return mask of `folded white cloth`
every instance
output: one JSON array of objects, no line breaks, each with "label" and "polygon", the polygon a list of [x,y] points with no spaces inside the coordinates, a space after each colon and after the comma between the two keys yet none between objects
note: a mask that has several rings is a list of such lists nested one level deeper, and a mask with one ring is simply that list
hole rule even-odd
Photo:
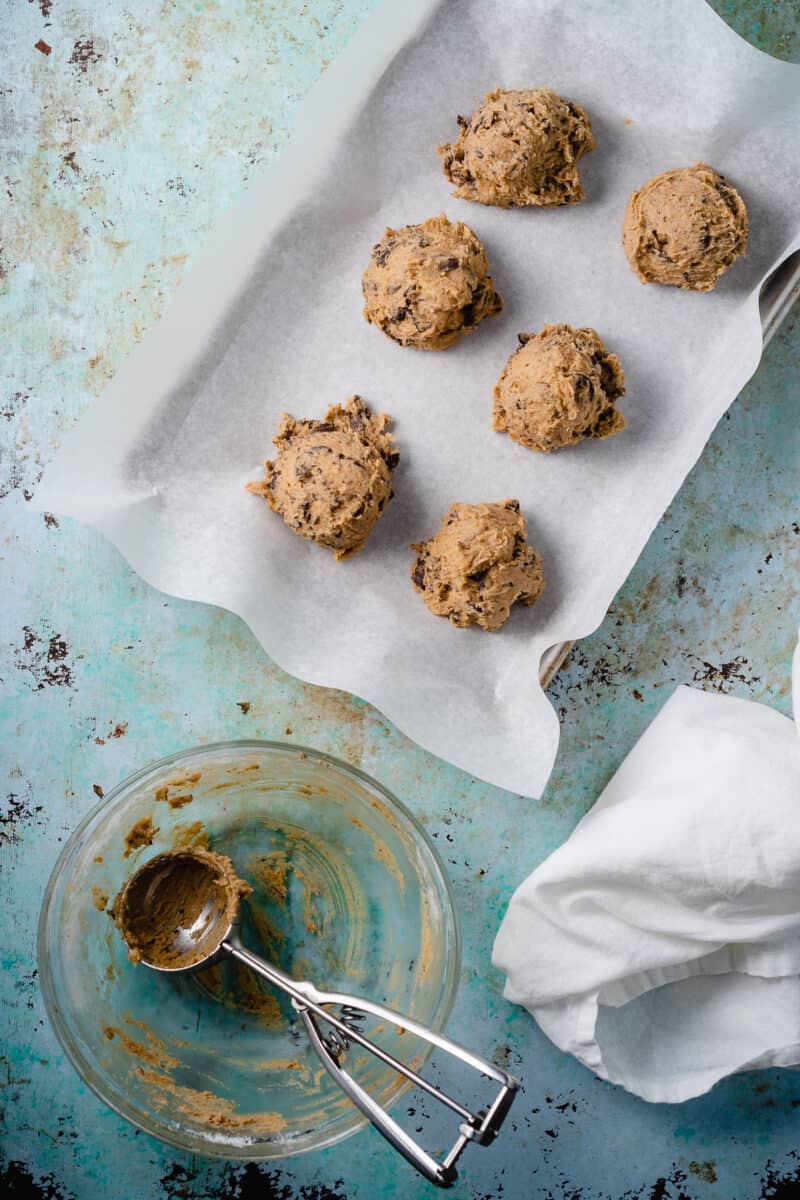
[{"label": "folded white cloth", "polygon": [[[493,962],[507,974],[505,997],[526,1007],[555,1044],[574,1055],[599,1075],[650,1101],[678,1102],[703,1093],[728,1074],[750,1068],[800,1064],[800,738],[794,722],[763,705],[680,686],[570,837],[520,886],[511,901],[494,945]],[[800,645],[794,659],[794,713],[800,721]]]}]

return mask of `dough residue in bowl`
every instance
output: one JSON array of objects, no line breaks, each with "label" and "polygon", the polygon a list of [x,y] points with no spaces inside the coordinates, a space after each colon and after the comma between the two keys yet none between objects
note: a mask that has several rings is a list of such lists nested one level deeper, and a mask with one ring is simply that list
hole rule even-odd
[{"label": "dough residue in bowl", "polygon": [[138,820],[129,830],[124,839],[125,849],[122,857],[127,858],[136,850],[151,845],[160,828],[154,825],[151,816],[148,815]]}]

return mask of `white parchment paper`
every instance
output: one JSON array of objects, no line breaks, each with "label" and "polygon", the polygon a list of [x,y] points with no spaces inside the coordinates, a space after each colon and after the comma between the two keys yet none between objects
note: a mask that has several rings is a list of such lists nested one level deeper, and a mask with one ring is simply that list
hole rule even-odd
[{"label": "white parchment paper", "polygon": [[[552,645],[594,630],[720,416],[754,370],[762,348],[756,299],[761,280],[800,242],[797,191],[800,162],[800,69],[771,59],[746,45],[700,0],[403,0],[386,0],[310,94],[286,153],[224,217],[168,309],[64,445],[37,492],[38,506],[78,517],[102,530],[146,579],[167,592],[227,607],[243,617],[279,665],[307,680],[351,691],[373,702],[419,744],[481,777],[527,795],[541,793],[559,743],[557,719],[538,683],[539,657]],[[294,535],[243,484],[261,475],[282,410],[310,418],[355,392],[393,417],[402,457],[394,499],[359,556],[343,563]],[[500,211],[453,199],[434,151],[457,134],[456,113],[469,113],[491,87],[550,86],[588,109],[599,145],[580,165],[587,201],[567,209]],[[385,225],[415,222],[443,211],[470,224],[484,242],[506,310],[455,347],[437,355],[400,348],[362,320],[360,275]],[[621,405],[630,425],[619,437],[548,456],[532,454],[490,430],[492,387],[520,332],[558,321],[594,326],[623,363],[629,390]],[[545,565],[547,592],[532,609],[518,609],[502,632],[460,631],[430,614],[409,584],[410,542],[432,534],[452,500],[474,502],[518,497]],[[630,271],[620,245],[620,227],[628,194],[658,171],[701,159],[730,177],[745,198],[751,225],[750,248],[709,296],[642,286]]]}]

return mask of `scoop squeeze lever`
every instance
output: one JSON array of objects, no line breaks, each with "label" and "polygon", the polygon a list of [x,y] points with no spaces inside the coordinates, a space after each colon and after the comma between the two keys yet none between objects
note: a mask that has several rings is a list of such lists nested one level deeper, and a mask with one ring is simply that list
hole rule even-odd
[{"label": "scoop squeeze lever", "polygon": [[[503,1069],[406,1016],[366,998],[317,988],[311,981],[295,979],[243,946],[238,929],[238,901],[249,889],[234,875],[230,861],[220,855],[190,848],[159,854],[139,869],[124,885],[114,905],[116,921],[133,957],[154,971],[171,974],[191,973],[208,967],[226,957],[231,957],[288,995],[302,1020],[311,1043],[328,1073],[389,1143],[430,1182],[442,1187],[449,1187],[457,1177],[455,1164],[468,1144],[489,1145],[498,1134],[519,1087],[519,1081]],[[449,1151],[439,1160],[420,1146],[346,1069],[346,1054],[352,1043],[362,1047],[460,1117],[457,1135]],[[365,1036],[358,1027],[367,1014],[403,1029],[500,1084],[493,1101],[486,1108],[474,1113]],[[191,884],[187,894],[187,875]]]}]

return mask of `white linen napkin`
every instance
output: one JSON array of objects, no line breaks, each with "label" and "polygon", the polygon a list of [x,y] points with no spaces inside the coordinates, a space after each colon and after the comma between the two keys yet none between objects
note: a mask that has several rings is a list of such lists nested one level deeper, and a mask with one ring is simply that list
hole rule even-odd
[{"label": "white linen napkin", "polygon": [[[650,1101],[679,1102],[703,1093],[726,1075],[746,1069],[800,1064],[800,739],[794,722],[764,705],[679,686],[568,840],[535,870],[514,894],[494,944],[493,963],[507,974],[505,998],[525,1006],[556,1045],[573,1054],[600,1076]],[[800,721],[800,645],[793,666],[794,717]]]}]

